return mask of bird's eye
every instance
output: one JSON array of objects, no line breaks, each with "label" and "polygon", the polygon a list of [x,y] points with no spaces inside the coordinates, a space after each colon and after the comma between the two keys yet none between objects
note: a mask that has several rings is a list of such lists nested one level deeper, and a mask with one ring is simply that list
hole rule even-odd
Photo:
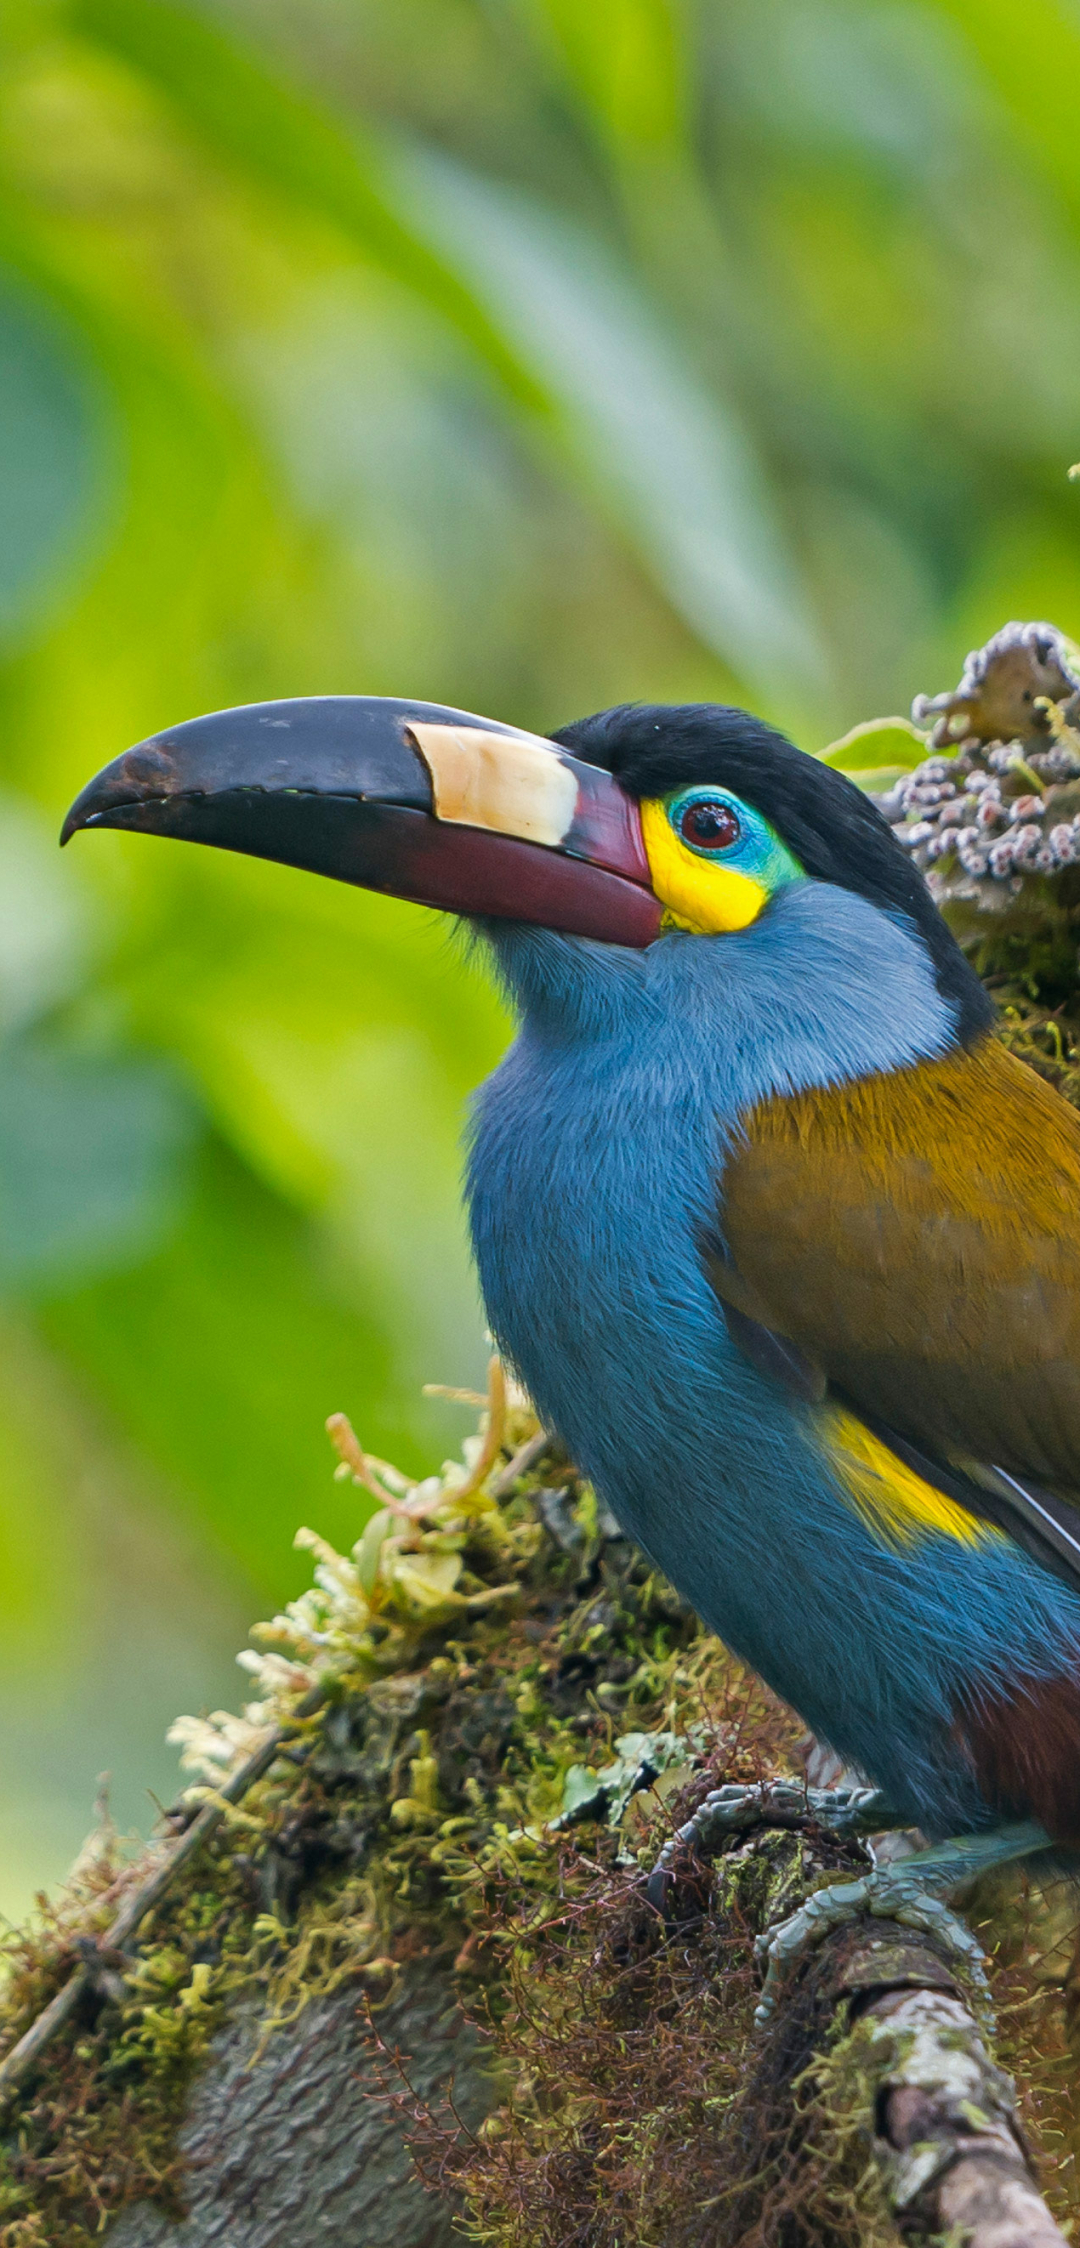
[{"label": "bird's eye", "polygon": [[739,841],[742,831],[740,821],[731,806],[722,800],[699,799],[686,806],[679,816],[678,826],[681,837],[688,845],[699,850],[720,850],[729,848]]}]

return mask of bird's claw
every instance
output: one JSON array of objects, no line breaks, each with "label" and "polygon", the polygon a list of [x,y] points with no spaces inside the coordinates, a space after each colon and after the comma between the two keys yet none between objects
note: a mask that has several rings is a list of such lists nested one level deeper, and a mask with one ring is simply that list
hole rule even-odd
[{"label": "bird's claw", "polygon": [[849,1786],[815,1789],[795,1781],[777,1780],[757,1785],[728,1784],[707,1796],[691,1819],[664,1845],[647,1885],[648,1901],[660,1911],[664,1908],[678,1853],[690,1850],[707,1860],[729,1834],[759,1827],[793,1829],[816,1823],[838,1838],[877,1831],[897,1822],[881,1793],[873,1788]]},{"label": "bird's claw", "polygon": [[809,1950],[835,1929],[866,1914],[895,1921],[933,1937],[958,1956],[968,1980],[974,1983],[979,1995],[989,1998],[981,1947],[969,1928],[946,1904],[915,1879],[887,1867],[851,1882],[834,1884],[813,1894],[794,1914],[765,1931],[755,1944],[755,1958],[766,1975],[755,2017],[758,2027],[769,2023],[795,1964]]}]

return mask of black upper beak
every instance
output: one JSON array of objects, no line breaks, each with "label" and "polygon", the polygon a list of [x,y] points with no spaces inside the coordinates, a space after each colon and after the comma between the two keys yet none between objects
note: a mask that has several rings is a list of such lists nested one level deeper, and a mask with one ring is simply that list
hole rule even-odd
[{"label": "black upper beak", "polygon": [[106,766],[80,793],[63,823],[62,844],[80,828],[109,827],[176,837],[267,858],[461,914],[514,918],[626,945],[645,946],[660,932],[660,907],[653,893],[636,806],[607,774],[520,730],[443,706],[383,698],[318,697],[244,706],[191,720],[147,740]]}]

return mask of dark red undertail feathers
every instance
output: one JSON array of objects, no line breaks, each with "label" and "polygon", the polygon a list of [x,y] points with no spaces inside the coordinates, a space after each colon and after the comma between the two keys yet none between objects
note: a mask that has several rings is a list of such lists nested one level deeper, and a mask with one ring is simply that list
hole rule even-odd
[{"label": "dark red undertail feathers", "polygon": [[1080,1847],[1080,1674],[1063,1674],[1049,1680],[1018,1680],[1011,1692],[974,1698],[955,1728],[972,1764],[981,1793],[1004,1819],[1038,1819],[1055,1842]]}]

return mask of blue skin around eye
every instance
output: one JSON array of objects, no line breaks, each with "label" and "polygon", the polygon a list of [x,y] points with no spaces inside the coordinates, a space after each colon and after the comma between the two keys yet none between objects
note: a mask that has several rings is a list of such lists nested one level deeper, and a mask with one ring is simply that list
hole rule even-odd
[{"label": "blue skin around eye", "polygon": [[[729,867],[753,880],[770,895],[788,883],[805,878],[802,868],[761,814],[730,793],[714,786],[704,786],[682,792],[669,800],[666,807],[669,820],[684,847],[706,862]],[[689,841],[681,832],[680,821],[687,808],[696,803],[718,803],[729,807],[739,821],[741,832],[739,841],[725,848],[710,849]]]}]

